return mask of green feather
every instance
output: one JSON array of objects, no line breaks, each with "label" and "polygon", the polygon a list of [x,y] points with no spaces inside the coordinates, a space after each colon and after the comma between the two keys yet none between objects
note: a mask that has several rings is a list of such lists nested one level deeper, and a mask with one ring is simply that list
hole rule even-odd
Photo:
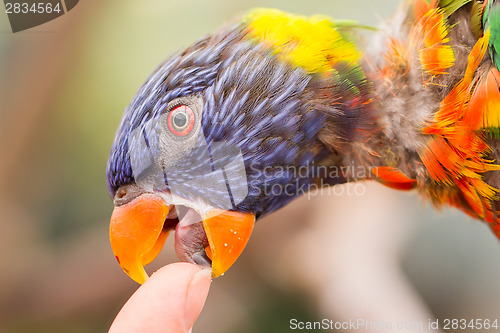
[{"label": "green feather", "polygon": [[373,31],[377,31],[379,29],[377,28],[372,26],[364,25],[360,24],[358,21],[352,20],[348,20],[336,19],[332,22],[335,27],[349,29],[361,29]]},{"label": "green feather", "polygon": [[474,1],[472,6],[471,13],[471,30],[475,37],[479,39],[482,36],[483,32],[483,4],[482,2]]},{"label": "green feather", "polygon": [[482,14],[483,2],[476,0],[439,0],[439,7],[449,16],[453,14],[458,10],[467,4],[472,3],[470,15],[470,27],[472,32],[477,39],[482,35],[483,31],[483,24],[482,20],[483,18]]},{"label": "green feather", "polygon": [[439,7],[443,9],[448,16],[452,14],[465,5],[474,0],[440,0],[439,3]]},{"label": "green feather", "polygon": [[489,52],[492,60],[496,68],[500,69],[500,10],[500,1],[490,0],[487,4],[484,12],[483,21],[485,30],[490,28]]}]

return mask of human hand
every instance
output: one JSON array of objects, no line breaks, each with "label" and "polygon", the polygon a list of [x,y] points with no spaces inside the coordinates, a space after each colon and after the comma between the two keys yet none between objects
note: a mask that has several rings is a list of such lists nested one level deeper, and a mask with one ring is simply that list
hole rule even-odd
[{"label": "human hand", "polygon": [[211,281],[211,271],[189,263],[174,263],[161,268],[150,277],[129,299],[119,312],[111,326],[109,332],[143,332],[154,333],[158,332],[169,333],[190,332],[206,301]]}]

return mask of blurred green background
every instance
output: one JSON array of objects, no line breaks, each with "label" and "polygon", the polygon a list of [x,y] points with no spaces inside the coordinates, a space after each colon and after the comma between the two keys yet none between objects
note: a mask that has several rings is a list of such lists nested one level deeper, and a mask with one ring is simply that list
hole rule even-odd
[{"label": "blurred green background", "polygon": [[[377,26],[397,9],[398,0],[282,0],[246,0],[242,1],[204,0],[104,1],[86,0],[62,17],[34,29],[12,34],[5,13],[0,16],[0,332],[105,332],[120,308],[138,286],[121,271],[114,258],[108,240],[108,220],[113,207],[105,183],[105,168],[110,148],[123,111],[149,73],[169,54],[210,33],[252,7],[265,6],[308,15],[319,13]],[[301,321],[322,319],[343,320],[362,318],[381,321],[426,321],[431,318],[500,318],[500,246],[486,226],[455,211],[436,212],[414,194],[398,193],[370,183],[363,197],[357,198],[325,194],[311,199],[303,198],[259,223],[244,254],[225,276],[214,280],[208,300],[195,328],[194,332],[288,332],[290,318]],[[150,272],[176,259],[171,238],[160,257],[148,268]]]}]

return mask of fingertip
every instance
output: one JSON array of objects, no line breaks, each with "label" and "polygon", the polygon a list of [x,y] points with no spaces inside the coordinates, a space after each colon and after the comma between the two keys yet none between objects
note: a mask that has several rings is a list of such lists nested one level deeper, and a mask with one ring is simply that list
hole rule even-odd
[{"label": "fingertip", "polygon": [[212,272],[210,269],[202,269],[193,276],[190,283],[188,287],[185,306],[184,313],[184,326],[186,331],[192,328],[195,322],[202,310],[206,299],[207,298],[211,282]]},{"label": "fingertip", "polygon": [[[199,266],[190,263],[182,262],[177,262],[175,263],[169,264],[160,268],[152,274],[148,280],[143,284],[150,283],[159,283],[162,281],[169,284],[174,276],[172,274],[175,272],[176,275],[181,275],[185,277],[192,277],[204,269]],[[185,279],[183,281],[191,281]]]},{"label": "fingertip", "polygon": [[187,263],[174,263],[161,268],[150,277],[130,298],[121,310],[110,328],[110,332],[180,332],[187,331],[191,328],[202,309],[208,294],[211,273],[195,265]]}]

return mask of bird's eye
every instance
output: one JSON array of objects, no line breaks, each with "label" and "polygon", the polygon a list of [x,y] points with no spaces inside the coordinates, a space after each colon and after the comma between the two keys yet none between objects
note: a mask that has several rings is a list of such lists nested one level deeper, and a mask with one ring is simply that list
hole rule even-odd
[{"label": "bird's eye", "polygon": [[188,106],[184,105],[180,105],[171,110],[168,115],[167,120],[167,124],[169,129],[174,135],[179,136],[184,136],[190,133],[194,126],[195,120],[195,115],[192,109]]}]

